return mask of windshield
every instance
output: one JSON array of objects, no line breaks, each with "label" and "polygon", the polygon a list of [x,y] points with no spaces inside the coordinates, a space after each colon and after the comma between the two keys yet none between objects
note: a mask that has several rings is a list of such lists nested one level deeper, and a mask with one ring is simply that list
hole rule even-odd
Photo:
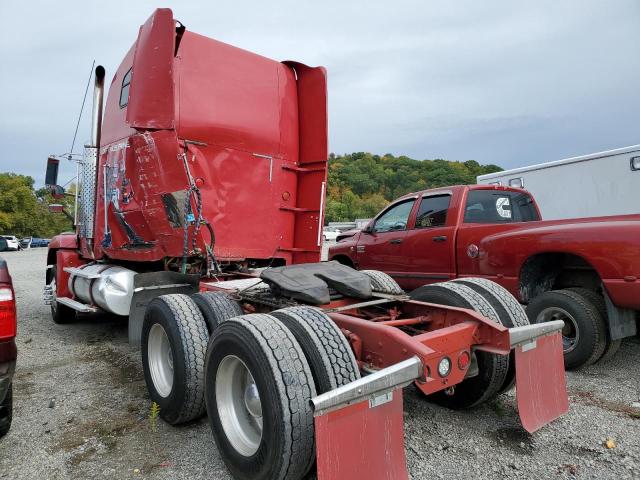
[{"label": "windshield", "polygon": [[530,195],[524,192],[485,190],[473,190],[468,193],[465,209],[464,223],[507,223],[535,221],[540,220],[540,218]]}]

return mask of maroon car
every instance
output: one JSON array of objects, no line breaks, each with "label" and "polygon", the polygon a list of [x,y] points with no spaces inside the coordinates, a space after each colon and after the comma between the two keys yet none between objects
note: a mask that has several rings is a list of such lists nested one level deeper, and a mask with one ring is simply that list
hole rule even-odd
[{"label": "maroon car", "polygon": [[6,262],[0,258],[0,437],[4,436],[10,429],[12,418],[12,379],[15,367],[17,352],[15,340],[17,326],[15,297],[11,279]]}]

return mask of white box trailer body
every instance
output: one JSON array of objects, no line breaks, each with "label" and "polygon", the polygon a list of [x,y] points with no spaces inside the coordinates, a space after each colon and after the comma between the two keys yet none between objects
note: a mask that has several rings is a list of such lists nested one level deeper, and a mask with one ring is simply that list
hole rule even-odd
[{"label": "white box trailer body", "polygon": [[532,193],[539,206],[543,219],[548,220],[630,214],[640,213],[640,144],[628,147],[554,161],[531,166],[502,171],[477,177],[477,184],[497,184],[524,188]]}]

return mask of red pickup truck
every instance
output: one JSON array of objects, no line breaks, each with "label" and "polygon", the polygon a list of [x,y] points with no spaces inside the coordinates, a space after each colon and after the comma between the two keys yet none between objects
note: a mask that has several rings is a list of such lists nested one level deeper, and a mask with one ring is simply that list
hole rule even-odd
[{"label": "red pickup truck", "polygon": [[502,285],[527,306],[528,319],[533,323],[559,319],[565,320],[563,339],[566,368],[573,368],[611,357],[619,347],[621,339],[637,334],[637,320],[640,307],[640,215],[630,215],[550,221],[543,221],[533,197],[526,190],[490,185],[471,185],[440,188],[408,194],[393,202],[375,217],[366,228],[349,238],[341,240],[329,250],[329,258],[359,269],[381,270],[389,274],[407,291],[423,285],[463,277],[485,277]]}]

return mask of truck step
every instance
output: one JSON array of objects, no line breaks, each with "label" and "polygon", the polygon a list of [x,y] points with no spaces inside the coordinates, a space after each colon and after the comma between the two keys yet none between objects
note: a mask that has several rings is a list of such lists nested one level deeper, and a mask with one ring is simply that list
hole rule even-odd
[{"label": "truck step", "polygon": [[99,311],[98,307],[91,306],[77,301],[67,297],[57,297],[57,302],[61,304],[69,307],[79,312],[86,313],[94,313]]}]

